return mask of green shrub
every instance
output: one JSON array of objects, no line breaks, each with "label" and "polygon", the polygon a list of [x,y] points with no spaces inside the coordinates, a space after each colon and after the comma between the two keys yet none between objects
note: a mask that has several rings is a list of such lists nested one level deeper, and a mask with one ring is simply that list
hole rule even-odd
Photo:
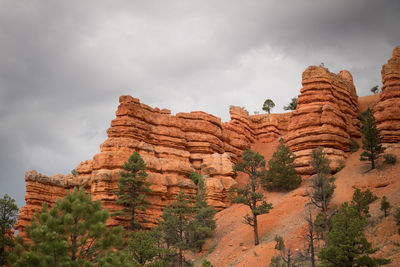
[{"label": "green shrub", "polygon": [[361,147],[360,146],[355,140],[351,138],[351,140],[350,138],[351,142],[350,151],[353,153],[357,151],[359,151],[357,150]]},{"label": "green shrub", "polygon": [[213,265],[207,260],[205,260],[203,261],[201,266],[204,267],[213,267]]},{"label": "green shrub", "polygon": [[385,163],[387,163],[393,165],[396,163],[397,159],[397,157],[395,155],[391,154],[385,154],[384,157]]},{"label": "green shrub", "polygon": [[400,208],[399,206],[396,210],[395,214],[394,215],[395,221],[397,225],[400,225]]},{"label": "green shrub", "polygon": [[337,172],[341,172],[340,171],[345,168],[345,163],[343,162],[341,162],[338,168]]}]

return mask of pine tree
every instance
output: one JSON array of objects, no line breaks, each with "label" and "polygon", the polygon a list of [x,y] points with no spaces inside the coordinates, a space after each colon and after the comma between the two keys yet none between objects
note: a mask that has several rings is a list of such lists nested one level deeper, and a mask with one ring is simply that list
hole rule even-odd
[{"label": "pine tree", "polygon": [[120,172],[121,177],[118,181],[118,190],[114,191],[114,193],[117,197],[116,203],[123,205],[123,209],[115,213],[114,215],[120,215],[130,220],[129,226],[129,230],[133,231],[139,229],[141,226],[137,218],[137,212],[140,211],[144,213],[149,203],[146,199],[146,193],[151,193],[150,183],[146,182],[146,177],[149,175],[145,172],[146,168],[146,164],[138,153],[134,152],[129,158],[128,161],[123,164],[124,171]]},{"label": "pine tree", "polygon": [[263,184],[266,189],[271,190],[284,191],[288,191],[296,188],[300,185],[301,181],[301,177],[296,173],[294,166],[294,161],[296,157],[284,143],[283,139],[281,137],[276,153],[275,151],[271,159],[268,163],[269,168],[266,174],[266,177],[263,178]]},{"label": "pine tree", "polygon": [[387,197],[385,196],[383,196],[381,202],[380,210],[384,212],[384,216],[387,217],[387,215],[388,211],[391,207],[390,203],[387,201]]},{"label": "pine tree", "polygon": [[191,173],[190,178],[194,181],[198,188],[194,208],[195,215],[188,228],[187,233],[191,249],[197,248],[199,252],[202,250],[202,247],[206,241],[206,239],[211,237],[216,227],[216,223],[214,217],[216,212],[214,207],[208,205],[206,201],[206,190],[204,180],[200,174],[196,173]]},{"label": "pine tree", "polygon": [[346,202],[341,205],[341,206],[337,214],[333,217],[330,230],[327,237],[329,246],[322,249],[319,253],[319,258],[325,263],[321,266],[331,267],[342,266],[342,267],[363,266],[377,266],[386,264],[390,261],[383,259],[370,257],[369,255],[377,251],[377,249],[372,248],[371,243],[367,241],[364,234],[364,230],[366,226],[366,217],[360,217],[357,209]]},{"label": "pine tree", "polygon": [[[247,174],[249,178],[248,183],[244,188],[237,188],[237,196],[234,200],[235,203],[241,203],[247,205],[251,211],[251,215],[247,214],[244,217],[245,223],[253,227],[254,235],[255,245],[259,245],[258,229],[258,225],[257,216],[268,213],[272,208],[272,204],[267,202],[263,201],[263,197],[262,193],[257,193],[260,178],[265,175],[265,161],[263,156],[251,150],[247,150],[242,153],[242,156],[238,163],[234,167],[234,171],[239,171],[243,172]],[[262,200],[261,204],[258,203]]]},{"label": "pine tree", "polygon": [[212,263],[207,260],[204,260],[202,263],[201,267],[213,267],[213,265],[211,264]]},{"label": "pine tree", "polygon": [[317,235],[314,222],[312,218],[312,213],[310,208],[308,212],[308,218],[307,216],[306,221],[308,226],[308,230],[306,235],[306,239],[308,244],[308,248],[307,251],[308,251],[311,263],[311,267],[315,267],[316,266],[315,257],[315,242],[317,239]]},{"label": "pine tree", "polygon": [[[283,238],[280,236],[276,235],[274,239],[276,242],[275,249],[279,251],[280,252],[280,256],[273,257],[270,262],[269,266],[273,267],[274,266],[283,266],[292,267],[296,266],[293,257],[293,252],[291,248],[286,248]],[[280,261],[282,260],[283,262]]]},{"label": "pine tree", "polygon": [[295,98],[292,98],[290,103],[286,106],[285,105],[283,109],[286,110],[296,110],[297,106],[297,97],[293,97]]},{"label": "pine tree", "polygon": [[194,216],[194,208],[191,202],[191,199],[188,195],[181,191],[171,205],[166,206],[163,212],[162,216],[162,220],[160,223],[160,228],[163,233],[167,246],[172,248],[176,250],[178,259],[177,260],[178,266],[181,267],[185,266],[185,260],[183,252],[190,249],[187,233]]},{"label": "pine tree", "polygon": [[270,114],[271,109],[274,107],[275,107],[275,103],[270,99],[266,99],[264,102],[262,109]]},{"label": "pine tree", "polygon": [[[16,246],[16,254],[12,256],[13,266],[47,266],[51,267],[62,266],[95,266],[96,262],[100,261],[105,264],[111,261],[120,263],[125,256],[121,253],[115,253],[115,250],[122,247],[123,239],[121,238],[122,228],[116,227],[108,229],[105,224],[108,217],[108,212],[102,209],[99,201],[93,202],[90,196],[85,194],[84,188],[77,189],[75,188],[72,193],[68,192],[64,198],[56,200],[56,205],[49,209],[46,204],[43,204],[41,212],[37,211],[31,221],[31,225],[26,227],[26,236],[30,241],[26,245],[19,239],[20,244]],[[130,266],[128,263],[120,266]]]},{"label": "pine tree", "polygon": [[329,203],[333,196],[334,190],[336,187],[334,184],[335,177],[329,177],[330,175],[329,159],[326,156],[322,148],[317,148],[312,150],[311,155],[311,164],[316,174],[313,179],[312,189],[312,193],[310,195],[311,202],[322,211],[326,218]]},{"label": "pine tree", "polygon": [[148,231],[140,230],[136,232],[133,232],[131,236],[128,241],[128,255],[130,255],[132,260],[139,266],[148,266],[148,264],[154,265],[161,264],[161,260],[156,258],[161,252],[161,248],[157,246],[157,238],[159,238],[158,234],[154,231]]},{"label": "pine tree", "polygon": [[356,189],[353,194],[353,197],[351,203],[352,207],[354,207],[360,216],[360,217],[364,217],[366,218],[370,217],[369,210],[369,205],[377,199],[377,197],[368,189],[363,192],[359,190],[361,189]]},{"label": "pine tree", "polygon": [[361,130],[363,134],[362,147],[364,150],[360,156],[360,160],[363,161],[369,160],[371,163],[371,169],[375,169],[375,162],[378,157],[384,152],[385,148],[381,144],[382,138],[379,133],[379,131],[376,127],[375,119],[371,110],[368,108],[360,117],[362,124]]},{"label": "pine tree", "polygon": [[12,236],[12,230],[13,226],[16,222],[18,214],[18,208],[16,204],[14,199],[5,194],[0,200],[0,232],[1,230],[0,237],[0,267],[6,264],[10,249],[15,246]]}]

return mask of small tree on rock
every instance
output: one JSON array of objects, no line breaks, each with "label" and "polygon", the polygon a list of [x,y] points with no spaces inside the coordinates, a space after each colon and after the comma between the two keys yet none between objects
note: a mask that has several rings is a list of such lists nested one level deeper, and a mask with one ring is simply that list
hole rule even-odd
[{"label": "small tree on rock", "polygon": [[128,161],[123,164],[124,171],[120,172],[121,177],[118,181],[118,190],[113,192],[117,196],[116,203],[122,205],[124,208],[113,215],[120,215],[130,220],[129,229],[132,231],[140,228],[141,226],[137,218],[137,212],[140,211],[144,212],[149,204],[149,203],[146,199],[146,193],[151,192],[150,185],[145,178],[149,175],[145,172],[146,168],[146,164],[138,153],[134,152],[129,158]]},{"label": "small tree on rock", "polygon": [[271,109],[274,107],[275,107],[275,103],[270,99],[266,99],[263,105],[262,109],[270,114]]},{"label": "small tree on rock", "polygon": [[370,90],[373,94],[377,94],[379,92],[379,88],[377,84],[376,86],[372,87]]},{"label": "small tree on rock", "polygon": [[283,139],[281,137],[276,153],[275,151],[271,159],[268,163],[269,168],[265,176],[262,181],[264,186],[267,190],[288,191],[296,188],[300,185],[301,181],[301,177],[296,173],[294,166],[294,161],[296,157],[284,143]]},{"label": "small tree on rock", "polygon": [[260,182],[260,178],[265,175],[265,161],[263,156],[251,150],[247,150],[242,153],[242,156],[238,163],[234,166],[234,170],[246,173],[249,178],[247,185],[243,188],[237,188],[237,196],[234,200],[235,203],[240,203],[244,204],[250,208],[252,214],[245,214],[244,219],[245,223],[253,227],[254,235],[254,241],[255,245],[259,245],[258,226],[257,216],[268,213],[272,208],[272,204],[267,202],[263,201],[263,194],[257,192]]},{"label": "small tree on rock", "polygon": [[378,157],[384,152],[385,148],[381,144],[382,138],[379,133],[379,131],[376,126],[375,119],[371,110],[369,108],[363,113],[362,113],[360,117],[362,124],[361,130],[363,134],[362,143],[362,147],[364,150],[360,156],[360,161],[365,161],[367,160],[371,162],[371,169],[375,169],[375,162]]},{"label": "small tree on rock", "polygon": [[0,200],[0,267],[6,264],[10,249],[15,246],[12,236],[12,229],[17,220],[18,212],[18,208],[16,204],[15,205],[15,200],[6,194]]}]

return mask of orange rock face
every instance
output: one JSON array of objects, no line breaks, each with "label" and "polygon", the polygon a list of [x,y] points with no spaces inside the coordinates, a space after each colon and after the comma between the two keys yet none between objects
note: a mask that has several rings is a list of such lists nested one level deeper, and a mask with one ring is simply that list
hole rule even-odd
[{"label": "orange rock face", "polygon": [[298,173],[303,174],[312,174],[313,171],[310,165],[310,156],[311,150],[317,147],[322,147],[331,161],[331,169],[337,169],[345,158],[351,144],[350,137],[360,137],[358,113],[358,104],[357,97],[351,74],[347,71],[342,71],[338,74],[330,73],[327,68],[311,66],[306,69],[303,74],[302,81],[303,87],[299,96],[297,109],[293,111],[289,120],[288,133],[285,138],[285,142],[296,155],[297,157],[295,162]]},{"label": "orange rock face", "polygon": [[[275,142],[281,136],[297,157],[295,162],[298,173],[306,175],[314,173],[309,163],[311,150],[317,147],[323,147],[330,161],[332,170],[337,169],[347,156],[351,145],[351,138],[360,138],[359,109],[363,110],[368,107],[374,107],[377,124],[386,142],[400,142],[400,46],[393,50],[393,56],[382,69],[383,88],[381,94],[358,99],[351,74],[347,71],[342,71],[338,74],[330,73],[327,68],[311,66],[304,71],[297,109],[291,112],[280,114],[249,115],[242,107],[230,106],[231,121],[224,123],[218,117],[202,112],[180,113],[172,116],[169,110],[149,107],[131,96],[121,96],[115,119],[111,123],[111,127],[107,130],[108,138],[100,147],[100,152],[91,159],[80,163],[76,168],[77,176],[69,175],[58,175],[50,177],[31,171],[26,173],[26,206],[22,208],[16,228],[23,234],[25,227],[36,210],[45,202],[52,206],[58,198],[64,197],[66,190],[82,185],[94,200],[100,200],[105,208],[109,209],[110,213],[121,208],[115,204],[115,196],[112,191],[117,189],[117,183],[123,164],[135,150],[139,153],[147,165],[148,180],[151,184],[152,193],[147,195],[150,205],[146,212],[146,227],[154,226],[164,207],[172,201],[181,190],[193,196],[197,189],[194,183],[188,178],[190,173],[197,172],[203,175],[207,189],[207,201],[219,210],[230,206],[229,188],[237,186],[232,166],[236,164],[243,151],[251,148],[262,147],[267,143]],[[109,218],[108,225],[118,225],[128,223],[119,217]],[[273,154],[272,150],[265,154]]]},{"label": "orange rock face", "polygon": [[400,47],[396,47],[393,51],[392,58],[388,60],[387,64],[383,65],[381,73],[383,86],[379,101],[374,110],[374,115],[377,123],[377,127],[380,131],[384,143],[396,143],[400,141]]},{"label": "orange rock face", "polygon": [[72,188],[75,186],[82,186],[87,189],[89,181],[85,176],[74,176],[70,174],[64,175],[57,175],[50,177],[40,174],[33,170],[28,172],[25,174],[26,188],[26,206],[22,207],[20,211],[17,224],[13,227],[21,234],[24,234],[26,225],[30,224],[30,219],[35,213],[36,209],[40,210],[43,203],[46,203],[50,206],[54,205],[57,199],[65,196],[67,190]]}]

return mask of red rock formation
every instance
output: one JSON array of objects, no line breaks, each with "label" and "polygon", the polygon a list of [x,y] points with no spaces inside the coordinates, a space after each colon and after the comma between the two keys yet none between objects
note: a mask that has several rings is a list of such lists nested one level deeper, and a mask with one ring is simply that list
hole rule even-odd
[{"label": "red rock formation", "polygon": [[383,86],[379,101],[374,110],[374,115],[376,119],[377,127],[380,131],[384,143],[396,143],[400,141],[400,47],[396,47],[393,51],[392,58],[388,60],[387,64],[383,65],[381,73]]},{"label": "red rock formation", "polygon": [[288,129],[288,124],[290,113],[278,114],[249,115],[247,111],[243,108],[231,105],[230,110],[231,121],[223,125],[223,132],[224,148],[236,163],[238,158],[240,158],[242,151],[250,149],[252,144],[257,142],[264,143],[270,143],[280,136],[286,133]]},{"label": "red rock formation", "polygon": [[297,157],[295,162],[297,171],[301,174],[312,174],[313,171],[310,165],[310,156],[311,150],[317,147],[323,147],[328,157],[331,161],[331,167],[333,170],[337,169],[345,158],[351,144],[350,137],[360,137],[358,114],[358,106],[357,97],[351,74],[347,71],[342,71],[337,75],[329,72],[327,68],[311,66],[306,69],[303,73],[302,81],[303,87],[299,96],[297,109],[293,111],[289,121],[288,133],[285,138],[287,144]]},{"label": "red rock formation", "polygon": [[[22,208],[16,228],[23,233],[25,226],[35,211],[43,202],[47,202],[50,206],[54,204],[56,199],[64,196],[67,189],[83,184],[95,200],[101,200],[103,206],[111,212],[122,208],[114,203],[115,197],[112,190],[117,189],[117,182],[123,164],[134,151],[138,152],[147,164],[148,180],[151,184],[152,193],[148,195],[150,205],[146,213],[149,218],[147,226],[153,225],[161,214],[164,207],[172,201],[181,190],[193,195],[196,193],[196,186],[188,177],[190,173],[195,171],[205,175],[209,203],[220,209],[225,208],[230,204],[229,189],[236,184],[232,167],[234,162],[229,155],[239,156],[244,148],[248,149],[254,140],[245,140],[241,145],[224,130],[220,119],[204,112],[179,113],[175,116],[171,115],[169,110],[162,110],[142,104],[139,100],[129,96],[121,96],[116,118],[111,123],[111,127],[107,130],[108,138],[100,147],[100,153],[96,154],[93,159],[80,163],[76,169],[78,176],[71,175],[48,177],[37,173],[33,171],[26,174],[26,206]],[[118,217],[109,219],[108,225],[124,224],[123,218]],[[242,126],[236,125],[234,129],[243,132]],[[232,147],[231,152],[225,153],[227,145]],[[231,141],[229,145],[224,141],[227,137]]]},{"label": "red rock formation", "polygon": [[83,176],[74,176],[70,174],[64,175],[59,174],[52,177],[45,176],[33,170],[28,172],[25,174],[26,188],[26,197],[25,195],[26,204],[20,211],[17,224],[13,227],[20,232],[18,233],[24,234],[26,225],[30,224],[30,219],[35,213],[36,209],[40,210],[43,203],[47,203],[50,207],[54,204],[58,198],[63,198],[67,190],[72,188],[75,186],[83,186],[87,191],[89,182],[88,178]]},{"label": "red rock formation", "polygon": [[[272,114],[250,115],[243,108],[230,106],[231,121],[224,123],[215,116],[202,112],[180,113],[172,116],[169,110],[149,107],[131,96],[121,96],[116,116],[107,132],[108,138],[100,147],[100,152],[90,160],[82,162],[76,168],[77,176],[70,175],[49,177],[31,171],[26,174],[26,206],[22,208],[16,228],[22,233],[35,209],[40,207],[43,202],[54,204],[56,199],[65,195],[66,190],[82,184],[95,200],[101,200],[103,206],[112,212],[121,208],[114,203],[115,198],[114,194],[123,164],[134,151],[138,151],[146,163],[149,181],[153,192],[147,196],[151,204],[147,212],[150,219],[146,226],[153,225],[165,206],[170,203],[181,190],[193,195],[196,193],[196,186],[188,177],[190,173],[195,171],[204,175],[208,196],[208,202],[220,210],[230,205],[229,189],[237,185],[232,168],[244,150],[274,141],[281,136],[297,156],[296,167],[300,174],[312,174],[309,155],[314,148],[323,147],[331,162],[332,169],[337,169],[346,157],[351,144],[350,137],[360,137],[358,114],[359,105],[363,108],[377,103],[375,97],[358,101],[351,74],[345,70],[337,74],[330,73],[326,68],[311,66],[304,71],[297,109],[286,114]],[[393,58],[382,68],[383,90],[380,96],[380,102],[376,105],[375,114],[377,121],[386,142],[400,142],[400,118],[400,47],[393,51]],[[124,224],[123,217],[109,219],[108,225]]]},{"label": "red rock formation", "polygon": [[380,93],[379,93],[371,95],[358,98],[359,112],[361,113],[365,111],[369,108],[372,110],[374,110],[376,105],[378,104],[380,96]]}]

